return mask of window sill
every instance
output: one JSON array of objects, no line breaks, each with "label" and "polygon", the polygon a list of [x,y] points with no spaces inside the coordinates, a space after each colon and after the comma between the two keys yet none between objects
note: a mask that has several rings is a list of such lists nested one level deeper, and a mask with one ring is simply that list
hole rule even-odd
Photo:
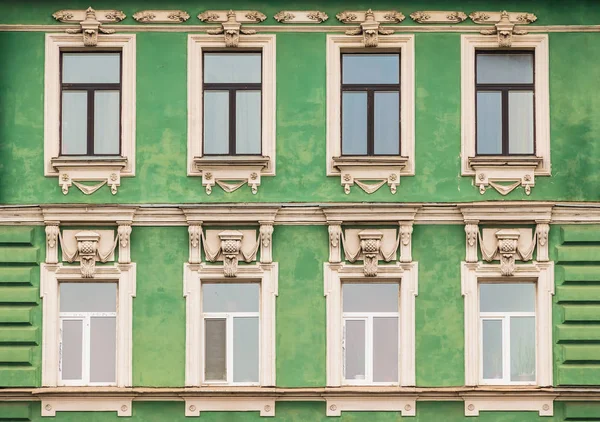
[{"label": "window sill", "polygon": [[540,393],[538,396],[520,396],[508,393],[477,393],[473,394],[469,393],[464,395],[465,416],[479,416],[480,411],[537,411],[540,416],[554,416],[553,403],[556,395],[552,395]]},{"label": "window sill", "polygon": [[[124,157],[97,157],[75,156],[52,157],[51,162],[52,168],[58,172],[58,181],[64,195],[68,194],[69,189],[73,184],[86,195],[92,194],[105,184],[109,185],[113,195],[117,193],[117,187],[120,186],[120,177],[128,175],[123,172],[128,163],[128,159]],[[95,185],[86,185],[79,182],[99,182]]]},{"label": "window sill", "polygon": [[55,417],[57,412],[117,412],[118,417],[124,417],[131,416],[132,401],[132,397],[77,397],[72,396],[68,397],[62,397],[42,398],[41,409],[41,417]]},{"label": "window sill", "polygon": [[[535,175],[541,167],[543,163],[543,158],[531,155],[525,156],[484,156],[468,157],[468,166],[474,171],[475,179],[475,185],[479,187],[481,194],[484,194],[487,188],[492,187],[504,196],[511,192],[519,186],[523,187],[527,195],[530,195],[531,189],[535,184]],[[509,182],[509,185],[501,184],[504,182]]]},{"label": "window sill", "polygon": [[[396,194],[402,172],[407,167],[409,160],[407,157],[397,156],[344,156],[340,157],[333,157],[333,167],[340,171],[341,183],[346,194],[350,194],[350,187],[356,184],[368,194],[372,194],[382,186],[387,183],[392,194]],[[363,181],[373,181],[376,183],[366,183]]]},{"label": "window sill", "polygon": [[202,184],[205,188],[208,195],[212,194],[212,189],[215,184],[219,185],[225,192],[229,193],[233,192],[246,184],[251,187],[252,193],[256,194],[261,181],[261,176],[270,175],[274,174],[269,172],[272,167],[271,158],[267,156],[205,156],[201,157],[193,157],[193,164],[197,172],[202,175]]}]

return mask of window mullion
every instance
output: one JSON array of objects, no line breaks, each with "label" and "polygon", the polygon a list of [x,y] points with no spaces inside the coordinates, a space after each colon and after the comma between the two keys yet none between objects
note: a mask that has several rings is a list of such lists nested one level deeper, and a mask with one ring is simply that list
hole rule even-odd
[{"label": "window mullion", "polygon": [[87,89],[87,105],[88,109],[87,118],[87,150],[86,155],[94,155],[94,116],[95,94],[95,89]]},{"label": "window mullion", "polygon": [[503,337],[503,366],[504,366],[503,375],[504,382],[510,383],[511,379],[511,371],[510,340],[510,316],[505,316],[502,320],[503,331],[502,329]]},{"label": "window mullion", "polygon": [[229,155],[236,155],[236,89],[230,89],[229,92]]},{"label": "window mullion", "polygon": [[83,353],[82,364],[83,368],[82,373],[82,379],[84,384],[87,385],[90,383],[91,361],[91,325],[90,327],[91,320],[89,315],[86,315],[82,321],[83,325]]},{"label": "window mullion", "polygon": [[509,146],[509,104],[508,100],[509,94],[509,88],[507,87],[502,89],[502,149],[503,155],[510,155]]},{"label": "window mullion", "polygon": [[374,113],[375,115],[374,106],[374,91],[370,88],[367,92],[367,155],[370,156],[374,155]]},{"label": "window mullion", "polygon": [[233,334],[233,315],[229,314],[226,314],[226,375],[227,383],[233,383],[233,370],[234,372],[233,363],[233,345],[234,341]]},{"label": "window mullion", "polygon": [[368,314],[365,324],[366,324],[365,329],[365,364],[366,368],[365,381],[371,383],[375,382],[373,380],[373,316]]}]

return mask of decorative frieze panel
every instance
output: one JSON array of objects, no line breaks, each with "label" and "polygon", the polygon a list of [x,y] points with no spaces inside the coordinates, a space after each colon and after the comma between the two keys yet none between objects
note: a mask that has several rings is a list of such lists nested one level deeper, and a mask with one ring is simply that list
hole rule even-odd
[{"label": "decorative frieze panel", "polygon": [[522,25],[534,22],[538,19],[534,14],[521,12],[511,12],[503,11],[501,12],[473,12],[470,17],[474,23],[481,24],[494,24],[494,29],[488,29],[480,31],[482,35],[497,35],[498,43],[498,47],[512,47],[513,35],[525,35],[529,32],[519,29],[515,29],[516,24]]},{"label": "decorative frieze panel", "polygon": [[467,16],[464,12],[460,11],[417,11],[410,14],[411,19],[416,22],[421,24],[432,23],[460,23],[466,20]]},{"label": "decorative frieze panel", "polygon": [[243,29],[241,24],[250,22],[257,23],[264,21],[267,17],[259,11],[214,11],[210,10],[197,15],[201,21],[211,23],[216,22],[221,23],[221,28],[207,30],[208,35],[224,35],[225,47],[238,47],[240,39],[240,34],[247,35],[257,34],[255,30]]},{"label": "decorative frieze panel", "polygon": [[341,22],[347,24],[359,24],[358,28],[346,31],[346,35],[363,35],[363,43],[365,47],[377,47],[379,43],[379,35],[391,35],[395,31],[382,28],[381,23],[400,23],[406,18],[402,13],[395,11],[374,11],[370,9],[365,12],[357,11],[344,11],[336,15],[337,19]]},{"label": "decorative frieze panel", "polygon": [[116,10],[95,10],[90,7],[86,10],[59,10],[52,15],[57,21],[65,23],[78,23],[86,19],[90,11],[93,11],[98,22],[103,23],[116,23],[120,22],[126,18],[126,16],[122,11]]},{"label": "decorative frieze panel", "polygon": [[188,20],[190,16],[187,12],[180,10],[145,10],[137,12],[132,16],[135,20],[141,23],[182,23]]},{"label": "decorative frieze panel", "polygon": [[77,34],[81,33],[83,37],[83,44],[87,47],[94,47],[98,45],[98,33],[111,34],[115,33],[115,29],[108,29],[101,26],[106,22],[121,22],[126,16],[122,11],[112,10],[108,11],[104,10],[96,12],[93,8],[89,7],[86,11],[78,10],[61,10],[54,13],[52,17],[61,22],[78,22],[81,28],[75,29],[67,29],[65,33],[72,34]]},{"label": "decorative frieze panel", "polygon": [[325,13],[320,11],[289,11],[285,10],[281,11],[274,15],[274,19],[280,23],[290,23],[294,24],[301,23],[318,24],[323,22],[327,20],[329,16]]}]

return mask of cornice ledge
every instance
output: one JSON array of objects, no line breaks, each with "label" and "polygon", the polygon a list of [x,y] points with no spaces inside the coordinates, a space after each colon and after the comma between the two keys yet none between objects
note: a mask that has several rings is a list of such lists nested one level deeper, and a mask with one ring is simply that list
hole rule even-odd
[{"label": "cornice ledge", "polygon": [[244,204],[244,207],[234,206],[222,206],[224,205],[205,206],[201,208],[194,208],[186,206],[181,207],[188,225],[208,224],[229,225],[234,225],[242,223],[262,223],[273,224],[281,206],[264,205],[266,206]]},{"label": "cornice ledge", "polygon": [[491,222],[498,223],[514,222],[527,223],[549,223],[552,218],[553,203],[543,203],[531,204],[525,201],[519,202],[513,202],[483,202],[467,204],[458,204],[457,207],[461,212],[465,223]]},{"label": "cornice ledge", "polygon": [[390,205],[360,204],[344,205],[337,204],[333,205],[323,205],[322,209],[328,224],[337,224],[355,222],[394,222],[396,223],[400,221],[409,222],[414,221],[416,214],[423,205]]},{"label": "cornice ledge", "polygon": [[55,222],[74,224],[98,224],[102,225],[113,224],[120,222],[131,224],[138,208],[137,206],[112,206],[90,205],[53,205],[46,207],[42,207],[42,214],[44,223]]}]

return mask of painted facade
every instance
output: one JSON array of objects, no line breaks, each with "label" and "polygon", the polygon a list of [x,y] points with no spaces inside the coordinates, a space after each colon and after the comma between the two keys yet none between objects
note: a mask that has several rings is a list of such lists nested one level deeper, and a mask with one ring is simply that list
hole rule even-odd
[{"label": "painted facade", "polygon": [[[87,2],[1,2],[0,18],[0,192],[0,420],[98,420],[173,421],[198,417],[208,421],[237,420],[324,421],[339,417],[345,421],[600,421],[600,258],[600,209],[596,192],[600,102],[593,88],[599,77],[600,7],[594,1],[448,2],[437,1],[364,4],[355,1],[297,4],[232,1],[230,16],[220,3],[104,2],[91,4],[97,13],[86,17]],[[508,40],[513,49],[535,50],[536,58],[547,56],[547,71],[536,66],[536,81],[546,82],[547,120],[536,121],[536,137],[547,133],[548,145],[536,138],[536,160],[502,165],[469,161],[468,130],[474,124],[464,98],[469,45],[506,48]],[[54,58],[67,49],[123,49],[123,80],[130,92],[122,154],[128,161],[80,162],[53,160],[58,119]],[[403,113],[402,152],[407,160],[335,162],[335,74],[327,73],[337,59],[335,48],[365,51],[380,48],[402,52],[404,86]],[[262,159],[209,161],[199,146],[198,105],[189,99],[201,86],[192,52],[246,47],[263,52],[263,93],[274,107],[263,113]],[[116,386],[58,386],[57,285],[86,279],[118,283],[119,307]],[[261,282],[261,348],[259,385],[231,386],[207,385],[201,381],[202,345],[198,327],[201,282],[235,280]],[[397,385],[341,385],[340,283],[387,279],[400,282],[400,372]],[[482,280],[513,280],[536,283],[536,382],[530,385],[481,385],[479,378],[477,287]]]}]

